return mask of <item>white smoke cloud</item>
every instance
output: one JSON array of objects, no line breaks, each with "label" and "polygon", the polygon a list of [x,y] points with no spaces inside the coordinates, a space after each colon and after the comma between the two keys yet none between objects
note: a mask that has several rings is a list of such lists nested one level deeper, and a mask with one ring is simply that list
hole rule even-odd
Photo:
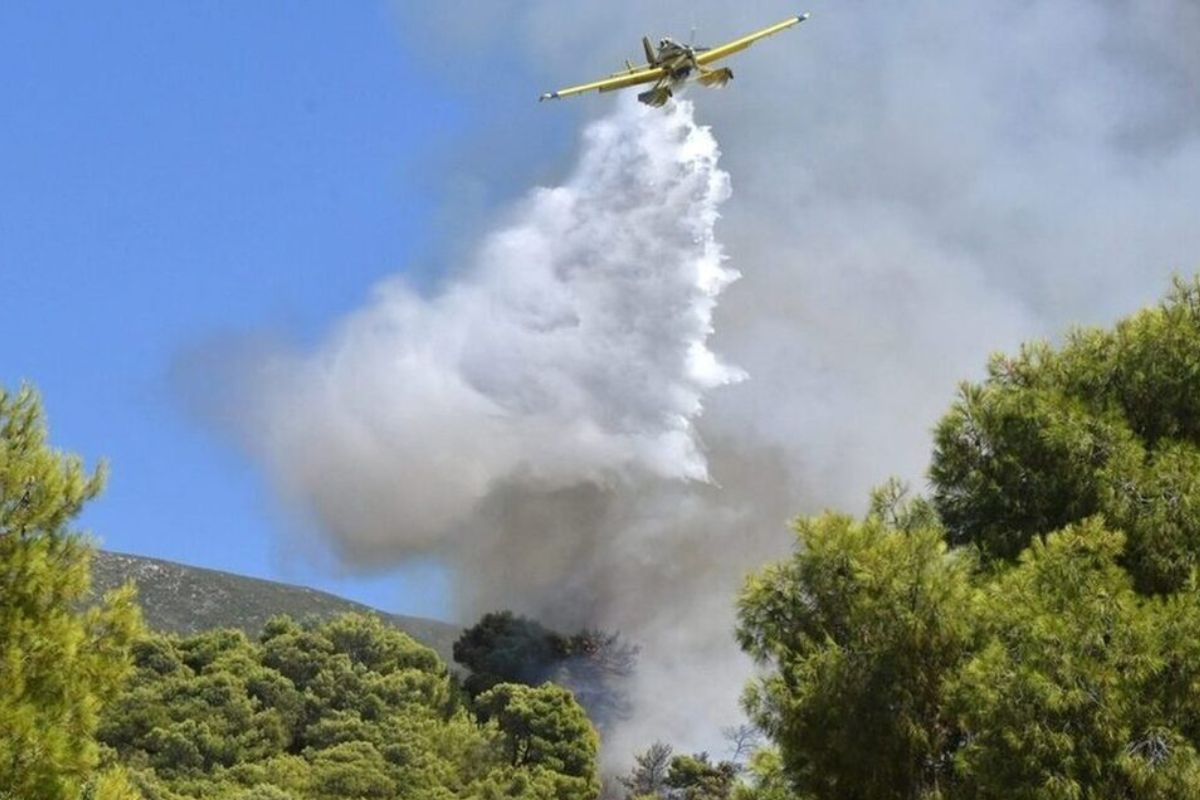
[{"label": "white smoke cloud", "polygon": [[562,186],[531,192],[479,246],[471,265],[432,299],[424,299],[399,280],[380,287],[371,306],[349,318],[317,354],[275,359],[265,371],[253,444],[272,465],[285,491],[310,506],[350,559],[477,547],[480,533],[466,524],[496,486],[534,483],[545,490],[639,478],[707,481],[709,472],[694,427],[706,390],[741,379],[742,373],[721,363],[706,345],[717,295],[738,275],[726,267],[714,233],[719,207],[730,193],[728,176],[718,168],[718,148],[710,132],[693,124],[691,104],[677,103],[663,114],[629,102],[609,118],[588,126],[579,165]]}]

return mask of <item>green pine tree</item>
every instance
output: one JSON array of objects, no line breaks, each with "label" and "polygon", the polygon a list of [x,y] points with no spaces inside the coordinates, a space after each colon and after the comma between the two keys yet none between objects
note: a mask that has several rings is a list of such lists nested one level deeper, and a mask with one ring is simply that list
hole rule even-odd
[{"label": "green pine tree", "polygon": [[[0,796],[30,800],[75,800],[96,771],[99,751],[94,737],[101,707],[117,693],[130,666],[129,647],[141,624],[132,589],[126,587],[88,608],[90,543],[68,527],[86,502],[98,494],[103,484],[103,469],[88,474],[79,458],[49,448],[45,421],[38,396],[28,387],[14,394],[0,388]],[[114,773],[90,786],[94,797],[121,797],[121,778]]]}]

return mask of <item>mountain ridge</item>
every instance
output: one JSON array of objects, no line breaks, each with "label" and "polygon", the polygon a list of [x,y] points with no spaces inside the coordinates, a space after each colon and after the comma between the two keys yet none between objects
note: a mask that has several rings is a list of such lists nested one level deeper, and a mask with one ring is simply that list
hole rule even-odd
[{"label": "mountain ridge", "polygon": [[257,637],[266,621],[277,614],[287,614],[299,619],[313,617],[324,619],[350,612],[373,614],[435,650],[449,665],[453,665],[452,646],[462,631],[459,626],[441,621],[389,613],[319,590],[149,557],[98,550],[92,561],[93,592],[102,594],[132,580],[138,588],[139,600],[147,625],[155,631],[187,635],[213,628],[229,627],[241,629],[252,637]]}]

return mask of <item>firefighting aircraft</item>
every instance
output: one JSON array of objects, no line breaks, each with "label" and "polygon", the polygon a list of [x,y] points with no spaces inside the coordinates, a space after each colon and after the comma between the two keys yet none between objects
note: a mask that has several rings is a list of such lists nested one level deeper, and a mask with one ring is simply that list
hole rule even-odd
[{"label": "firefighting aircraft", "polygon": [[626,69],[604,79],[543,94],[539,100],[557,99],[591,91],[608,92],[633,86],[654,83],[652,88],[638,95],[639,101],[654,107],[662,107],[673,95],[673,89],[693,78],[706,87],[722,87],[734,77],[730,68],[711,69],[708,65],[747,48],[755,42],[805,21],[810,15],[806,13],[788,19],[720,46],[709,48],[681,44],[669,38],[663,38],[655,49],[648,37],[642,38],[647,62],[645,66],[636,66],[626,60]]}]

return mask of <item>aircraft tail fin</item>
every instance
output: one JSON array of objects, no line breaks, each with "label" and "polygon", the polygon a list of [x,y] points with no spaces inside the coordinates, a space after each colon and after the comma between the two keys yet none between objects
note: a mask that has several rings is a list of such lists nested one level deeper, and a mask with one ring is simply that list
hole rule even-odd
[{"label": "aircraft tail fin", "polygon": [[648,36],[644,36],[642,40],[643,45],[648,64],[652,66],[657,65],[657,54]]}]

